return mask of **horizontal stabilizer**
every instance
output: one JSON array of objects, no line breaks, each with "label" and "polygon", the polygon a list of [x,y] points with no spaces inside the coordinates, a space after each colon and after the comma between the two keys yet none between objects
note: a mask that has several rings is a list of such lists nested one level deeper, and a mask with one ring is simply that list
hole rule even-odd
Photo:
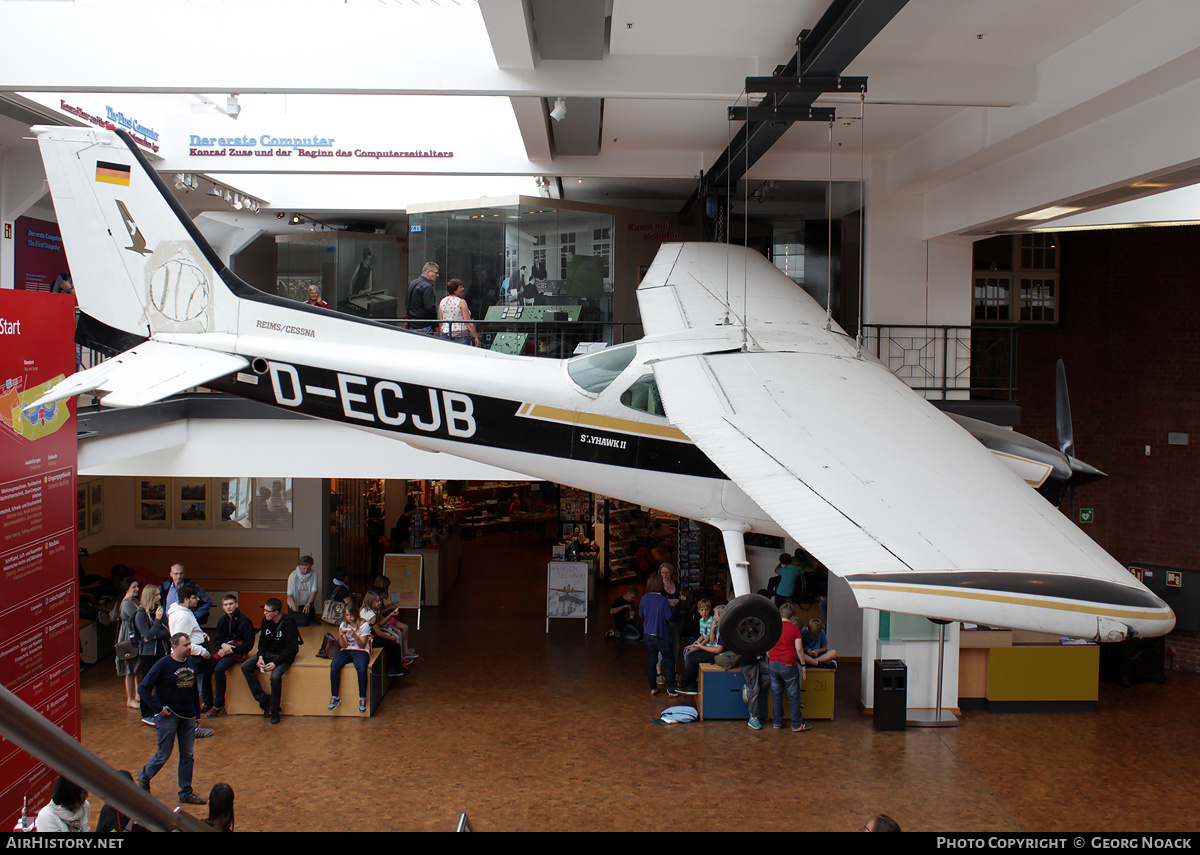
[{"label": "horizontal stabilizer", "polygon": [[242,369],[248,365],[248,360],[242,356],[150,340],[100,364],[67,378],[55,386],[44,396],[28,405],[29,409],[77,395],[93,392],[102,397],[103,405],[117,407],[135,407],[154,402]]}]

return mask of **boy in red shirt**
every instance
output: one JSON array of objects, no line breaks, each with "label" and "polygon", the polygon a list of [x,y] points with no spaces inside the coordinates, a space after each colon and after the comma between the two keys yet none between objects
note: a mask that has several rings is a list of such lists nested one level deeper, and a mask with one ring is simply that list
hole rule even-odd
[{"label": "boy in red shirt", "polygon": [[805,676],[805,669],[801,655],[801,630],[793,621],[795,610],[791,603],[784,603],[779,610],[783,619],[782,630],[779,640],[768,653],[768,669],[771,683],[773,724],[776,730],[783,727],[783,691],[786,686],[791,712],[792,732],[802,732],[811,730],[811,725],[803,722],[800,699],[801,693],[801,683]]}]

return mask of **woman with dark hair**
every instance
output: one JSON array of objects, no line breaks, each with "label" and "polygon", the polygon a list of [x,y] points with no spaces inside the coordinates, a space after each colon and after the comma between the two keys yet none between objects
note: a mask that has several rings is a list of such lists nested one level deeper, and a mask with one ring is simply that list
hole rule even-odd
[{"label": "woman with dark hair", "polygon": [[478,346],[479,339],[466,302],[463,298],[465,291],[462,281],[458,279],[450,279],[446,285],[447,295],[438,304],[438,319],[441,323],[441,337],[460,344]]},{"label": "woman with dark hair", "polygon": [[671,654],[677,662],[681,651],[683,620],[688,608],[687,595],[683,591],[679,582],[678,574],[674,565],[668,562],[662,562],[659,566],[659,574],[662,584],[662,594],[669,602],[673,611],[669,619],[670,625]]},{"label": "woman with dark hair", "polygon": [[902,830],[896,821],[889,816],[883,814],[879,814],[867,821],[862,830],[865,832],[901,832]]},{"label": "woman with dark hair", "polygon": [[235,818],[234,813],[234,791],[228,783],[221,782],[213,785],[208,799],[209,817],[203,821],[218,831],[234,831]]},{"label": "woman with dark hair", "polygon": [[[105,804],[100,813],[96,829],[96,833],[112,833],[141,832],[148,831],[144,827],[140,826],[129,816],[121,812],[111,804]],[[132,774],[126,770],[118,770],[118,774],[133,782]],[[150,586],[146,590],[157,590],[156,586]]]},{"label": "woman with dark hair", "polygon": [[[121,581],[120,587],[123,597],[120,603],[117,643],[133,640],[137,638],[135,624],[139,603],[140,586],[134,577],[128,576]],[[137,673],[139,654],[130,659],[122,659],[119,655],[115,658],[117,674],[124,677],[126,693],[126,706],[136,709],[140,708],[137,690],[138,686]]]},{"label": "woman with dark hair", "polygon": [[40,833],[55,832],[77,833],[90,831],[90,806],[87,800],[88,793],[82,787],[63,776],[59,776],[55,781],[50,802],[38,812],[35,823],[36,831]]}]

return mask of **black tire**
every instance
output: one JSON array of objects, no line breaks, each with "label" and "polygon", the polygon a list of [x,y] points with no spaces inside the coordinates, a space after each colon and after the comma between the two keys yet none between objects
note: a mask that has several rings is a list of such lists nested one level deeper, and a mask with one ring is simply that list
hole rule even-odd
[{"label": "black tire", "polygon": [[767,598],[757,594],[748,594],[734,599],[723,612],[720,624],[721,640],[727,649],[743,656],[755,656],[767,652],[780,638],[782,627],[782,619],[776,606]]}]

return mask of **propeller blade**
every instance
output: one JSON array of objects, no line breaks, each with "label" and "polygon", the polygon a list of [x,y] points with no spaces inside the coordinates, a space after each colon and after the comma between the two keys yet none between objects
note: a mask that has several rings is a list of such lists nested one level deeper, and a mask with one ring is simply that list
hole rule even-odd
[{"label": "propeller blade", "polygon": [[1074,458],[1074,446],[1072,420],[1064,365],[1063,360],[1059,359],[1056,368],[1056,396],[1055,400],[1057,436],[1059,450],[1070,459]]}]

